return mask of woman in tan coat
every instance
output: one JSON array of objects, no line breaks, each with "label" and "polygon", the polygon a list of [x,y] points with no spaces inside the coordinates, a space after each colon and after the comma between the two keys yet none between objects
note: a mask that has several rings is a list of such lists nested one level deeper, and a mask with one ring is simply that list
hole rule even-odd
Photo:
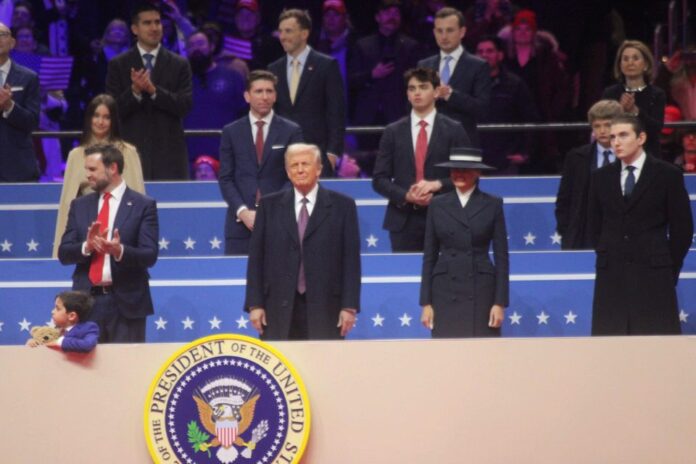
[{"label": "woman in tan coat", "polygon": [[128,186],[137,192],[145,193],[145,188],[140,158],[135,147],[122,140],[120,136],[120,125],[116,101],[110,95],[101,94],[94,97],[86,109],[82,136],[79,146],[70,151],[66,165],[63,187],[60,198],[53,249],[53,257],[56,258],[59,245],[67,223],[67,218],[71,201],[77,197],[93,192],[88,185],[84,165],[84,149],[98,143],[111,143],[117,146],[122,152],[124,156],[124,163],[123,178]]}]

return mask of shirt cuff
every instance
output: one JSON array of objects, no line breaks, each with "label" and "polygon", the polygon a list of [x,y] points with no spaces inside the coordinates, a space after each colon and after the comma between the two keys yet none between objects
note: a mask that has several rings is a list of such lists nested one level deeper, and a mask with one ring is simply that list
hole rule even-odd
[{"label": "shirt cuff", "polygon": [[8,118],[13,109],[14,109],[15,105],[14,101],[12,101],[11,106],[10,108],[4,111],[3,112],[2,114],[4,118]]},{"label": "shirt cuff", "polygon": [[241,222],[240,213],[244,211],[244,210],[248,210],[248,207],[245,205],[243,205],[239,207],[236,212],[236,222]]},{"label": "shirt cuff", "polygon": [[115,261],[117,262],[121,262],[123,258],[125,250],[123,245],[121,243],[120,248],[121,252],[119,256],[119,257],[114,256]]},{"label": "shirt cuff", "polygon": [[81,251],[82,255],[86,257],[91,256],[91,253],[88,253],[86,250],[87,243],[86,241],[82,243]]}]

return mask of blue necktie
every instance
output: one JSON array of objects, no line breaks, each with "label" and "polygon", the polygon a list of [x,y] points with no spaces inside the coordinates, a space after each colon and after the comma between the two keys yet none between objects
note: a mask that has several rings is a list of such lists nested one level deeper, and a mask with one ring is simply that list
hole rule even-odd
[{"label": "blue necktie", "polygon": [[143,57],[145,61],[145,68],[151,73],[152,73],[153,67],[153,63],[154,55],[150,54],[151,53],[147,53],[143,55]]},{"label": "blue necktie", "polygon": [[610,164],[610,156],[612,152],[610,150],[606,150],[602,152],[603,158],[603,160],[601,166],[602,167],[606,166],[606,165]]},{"label": "blue necktie", "polygon": [[440,79],[442,84],[447,85],[449,82],[451,74],[450,71],[450,63],[453,59],[452,56],[448,55],[444,57],[444,63],[441,74],[441,79]]},{"label": "blue necktie", "polygon": [[624,198],[629,199],[635,186],[636,178],[635,180],[634,170],[637,169],[633,166],[627,166],[626,169],[628,172],[625,182],[624,189]]}]

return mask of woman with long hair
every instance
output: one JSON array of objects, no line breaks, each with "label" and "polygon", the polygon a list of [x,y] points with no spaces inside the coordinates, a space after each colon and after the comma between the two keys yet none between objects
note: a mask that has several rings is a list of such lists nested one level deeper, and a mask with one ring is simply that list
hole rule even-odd
[{"label": "woman with long hair", "polygon": [[123,177],[127,186],[140,193],[144,193],[145,189],[141,163],[139,156],[135,147],[121,139],[119,117],[116,101],[110,95],[101,94],[94,97],[86,108],[83,128],[80,145],[71,150],[68,156],[59,205],[53,249],[53,258],[57,257],[58,248],[67,223],[67,218],[71,201],[77,197],[92,192],[88,184],[84,164],[84,149],[98,143],[111,143],[118,147],[124,155],[124,162]]}]

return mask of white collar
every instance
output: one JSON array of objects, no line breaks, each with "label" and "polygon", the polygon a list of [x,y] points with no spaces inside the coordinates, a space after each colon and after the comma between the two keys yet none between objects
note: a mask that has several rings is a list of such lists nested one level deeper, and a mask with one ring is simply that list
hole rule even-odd
[{"label": "white collar", "polygon": [[250,122],[252,126],[255,126],[256,122],[259,121],[264,121],[264,122],[268,127],[270,124],[274,114],[273,110],[271,110],[265,117],[261,118],[256,118],[250,110],[249,115]]},{"label": "white collar", "polygon": [[[647,157],[645,152],[643,149],[638,157],[631,165],[635,167],[636,169],[640,171],[642,170]],[[628,166],[622,159],[621,163],[622,167],[622,171],[624,169]]]},{"label": "white collar", "polygon": [[122,180],[120,184],[109,192],[114,199],[118,201],[122,199],[126,189],[126,184],[124,180]]},{"label": "white collar", "polygon": [[151,51],[147,51],[143,48],[141,47],[139,43],[137,43],[136,46],[138,50],[141,57],[148,53],[154,56],[154,59],[156,59],[161,48],[161,43],[154,49]]},{"label": "white collar", "polygon": [[463,54],[464,50],[463,46],[460,44],[455,50],[450,53],[445,53],[444,51],[440,50],[440,60],[442,61],[447,56],[451,56],[455,62],[459,60]]},{"label": "white collar", "polygon": [[296,204],[300,202],[304,196],[307,198],[310,204],[315,205],[318,192],[319,184],[317,183],[305,196],[295,188],[293,188],[294,192],[294,200]]},{"label": "white collar", "polygon": [[429,114],[424,117],[419,117],[413,109],[410,116],[411,118],[412,127],[419,126],[419,123],[422,119],[428,123],[428,127],[433,128],[435,116],[437,112],[434,108]]}]

